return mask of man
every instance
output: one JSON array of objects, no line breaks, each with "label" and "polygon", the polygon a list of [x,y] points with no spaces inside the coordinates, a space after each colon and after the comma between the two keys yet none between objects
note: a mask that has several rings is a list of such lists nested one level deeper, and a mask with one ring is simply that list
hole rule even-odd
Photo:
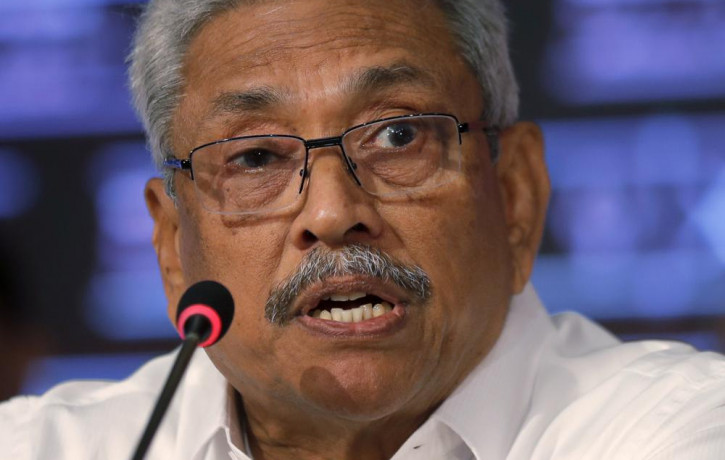
[{"label": "man", "polygon": [[[505,21],[498,1],[339,0],[267,1],[153,0],[142,20],[132,59],[132,85],[156,160],[166,177],[149,181],[145,196],[155,223],[153,238],[173,319],[181,293],[196,280],[214,279],[229,287],[237,306],[234,321],[224,339],[195,358],[148,456],[157,459],[649,459],[721,459],[725,453],[725,358],[668,343],[622,344],[589,322],[572,314],[549,319],[528,281],[541,236],[549,191],[540,131],[530,123],[516,123],[516,89],[507,55]],[[14,458],[128,459],[171,362],[169,357],[154,361],[121,384],[69,384],[34,400],[15,400],[2,409],[2,441]]]}]

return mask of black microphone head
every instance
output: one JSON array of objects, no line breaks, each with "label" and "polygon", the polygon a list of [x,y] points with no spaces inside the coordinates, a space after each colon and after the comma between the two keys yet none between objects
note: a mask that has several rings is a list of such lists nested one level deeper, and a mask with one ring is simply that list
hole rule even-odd
[{"label": "black microphone head", "polygon": [[223,285],[215,281],[206,280],[196,283],[188,288],[179,301],[176,318],[177,328],[183,339],[187,333],[185,326],[191,318],[200,315],[208,320],[211,330],[208,336],[198,346],[205,347],[212,345],[222,338],[229,328],[234,314],[234,302],[231,294]]}]

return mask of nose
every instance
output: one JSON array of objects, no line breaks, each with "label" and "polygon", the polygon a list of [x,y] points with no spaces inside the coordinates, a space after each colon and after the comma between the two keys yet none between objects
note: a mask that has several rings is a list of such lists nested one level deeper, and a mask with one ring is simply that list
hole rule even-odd
[{"label": "nose", "polygon": [[340,147],[328,147],[321,149],[317,149],[310,153],[310,161],[303,207],[292,224],[291,233],[295,246],[302,250],[321,244],[333,249],[352,243],[370,243],[381,235],[383,228],[383,220],[378,211],[375,198],[364,190],[350,173],[340,152],[335,150]]}]

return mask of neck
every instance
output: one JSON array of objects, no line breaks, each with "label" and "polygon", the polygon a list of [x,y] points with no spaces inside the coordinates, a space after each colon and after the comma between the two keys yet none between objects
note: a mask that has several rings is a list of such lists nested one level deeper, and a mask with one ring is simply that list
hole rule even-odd
[{"label": "neck", "polygon": [[240,420],[240,427],[246,427],[249,444],[254,460],[284,460],[288,459],[303,460],[353,460],[382,460],[391,458],[404,442],[425,422],[432,410],[416,416],[410,416],[398,414],[374,419],[364,419],[338,416],[334,417],[324,414],[307,415],[303,417],[291,417],[288,410],[284,417],[271,417],[269,411],[259,412],[251,401],[240,402],[242,398],[238,398],[240,406],[238,411],[239,417],[246,417],[246,421]]}]

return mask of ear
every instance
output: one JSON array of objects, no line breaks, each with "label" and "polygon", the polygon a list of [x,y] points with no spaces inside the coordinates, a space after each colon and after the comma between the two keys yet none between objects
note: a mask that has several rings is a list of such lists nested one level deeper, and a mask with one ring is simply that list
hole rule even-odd
[{"label": "ear", "polygon": [[520,292],[528,282],[543,234],[546,214],[550,193],[550,183],[544,157],[543,137],[540,128],[534,123],[520,122],[502,132],[500,136],[501,154],[496,168],[496,172],[504,203],[506,218],[508,240],[514,268],[512,284],[516,293]]},{"label": "ear", "polygon": [[152,241],[157,257],[168,302],[168,313],[173,323],[177,302],[185,288],[185,284],[179,250],[179,241],[180,235],[178,210],[175,203],[167,194],[163,180],[158,178],[152,178],[147,182],[144,194],[148,210],[154,221],[154,227]]}]

